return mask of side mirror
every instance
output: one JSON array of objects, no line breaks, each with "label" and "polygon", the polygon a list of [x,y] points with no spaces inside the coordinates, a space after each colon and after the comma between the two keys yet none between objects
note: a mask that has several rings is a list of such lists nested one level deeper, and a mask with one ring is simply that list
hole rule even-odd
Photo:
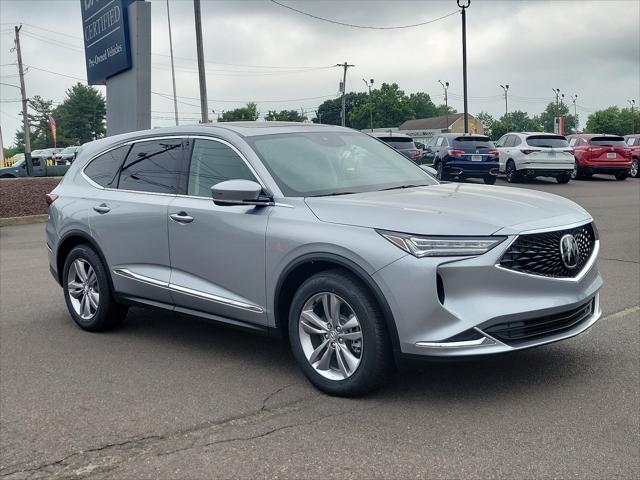
[{"label": "side mirror", "polygon": [[434,177],[437,177],[437,171],[433,168],[431,166],[425,165],[420,165],[420,169],[421,168],[426,172]]},{"label": "side mirror", "polygon": [[211,193],[214,203],[219,206],[249,205],[260,206],[264,206],[273,205],[273,200],[269,197],[263,194],[263,190],[261,185],[253,181],[245,180],[228,180],[219,183],[211,187]]}]

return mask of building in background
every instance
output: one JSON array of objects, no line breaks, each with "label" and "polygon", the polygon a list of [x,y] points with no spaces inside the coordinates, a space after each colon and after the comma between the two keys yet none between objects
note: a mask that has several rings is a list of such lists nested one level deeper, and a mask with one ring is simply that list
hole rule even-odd
[{"label": "building in background", "polygon": [[[456,113],[443,116],[420,119],[407,120],[399,126],[398,131],[411,137],[416,141],[426,143],[434,134],[447,132],[456,133],[464,133],[464,113]],[[468,114],[469,133],[474,134],[484,134],[484,128],[479,120],[473,116]]]}]

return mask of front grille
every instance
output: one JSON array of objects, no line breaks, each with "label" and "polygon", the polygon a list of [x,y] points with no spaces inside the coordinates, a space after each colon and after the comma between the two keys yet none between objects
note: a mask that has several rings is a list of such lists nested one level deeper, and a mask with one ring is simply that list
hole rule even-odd
[{"label": "front grille", "polygon": [[593,314],[595,298],[590,301],[568,311],[527,320],[515,321],[497,324],[485,329],[486,333],[508,345],[512,345],[542,338],[554,334],[558,334],[570,330],[589,318]]},{"label": "front grille", "polygon": [[[591,256],[595,246],[596,234],[592,223],[575,228],[549,232],[520,235],[511,245],[500,261],[500,266],[508,269],[531,274],[557,278],[568,277],[574,277],[580,272]],[[577,263],[574,268],[568,268],[562,260],[560,245],[561,239],[568,234],[573,235],[578,244],[578,254]]]}]

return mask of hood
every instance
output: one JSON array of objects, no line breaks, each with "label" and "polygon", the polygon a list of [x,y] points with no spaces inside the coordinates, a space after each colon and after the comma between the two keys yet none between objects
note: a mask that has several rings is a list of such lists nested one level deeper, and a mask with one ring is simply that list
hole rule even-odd
[{"label": "hood", "polygon": [[469,235],[514,234],[528,230],[557,227],[590,220],[590,215],[578,205],[560,196],[526,189],[457,183],[450,183],[423,187],[362,193],[331,197],[309,197],[305,200],[308,206],[321,221],[417,234],[448,235]]}]

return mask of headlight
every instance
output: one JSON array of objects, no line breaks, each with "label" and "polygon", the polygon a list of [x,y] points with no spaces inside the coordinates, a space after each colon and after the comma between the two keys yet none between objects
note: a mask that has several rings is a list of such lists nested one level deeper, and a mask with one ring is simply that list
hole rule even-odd
[{"label": "headlight", "polygon": [[492,236],[490,237],[473,237],[421,236],[385,231],[378,231],[382,236],[395,245],[407,252],[417,257],[463,256],[473,256],[482,255],[504,241],[507,237]]}]

